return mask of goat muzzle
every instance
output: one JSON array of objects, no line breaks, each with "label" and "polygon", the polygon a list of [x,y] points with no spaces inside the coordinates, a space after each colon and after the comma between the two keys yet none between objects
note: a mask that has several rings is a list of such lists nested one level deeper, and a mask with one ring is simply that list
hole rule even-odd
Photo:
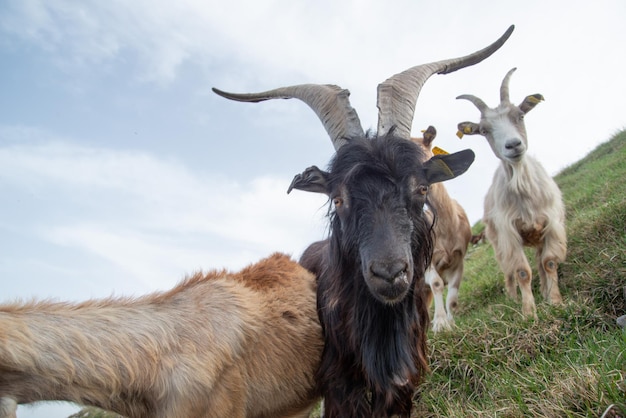
[{"label": "goat muzzle", "polygon": [[396,303],[404,298],[409,290],[412,279],[412,274],[407,262],[403,260],[398,260],[390,262],[383,262],[375,261],[370,264],[368,273],[366,276],[366,281],[369,289],[375,298],[385,303],[390,304]]}]

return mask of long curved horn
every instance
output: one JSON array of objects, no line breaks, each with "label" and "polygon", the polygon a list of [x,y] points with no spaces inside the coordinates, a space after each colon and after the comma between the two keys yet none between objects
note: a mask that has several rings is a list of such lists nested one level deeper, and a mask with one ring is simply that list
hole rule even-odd
[{"label": "long curved horn", "polygon": [[506,74],[502,82],[500,90],[500,99],[502,103],[510,103],[509,94],[509,82],[510,78],[517,68],[515,67],[514,67]]},{"label": "long curved horn", "polygon": [[481,113],[482,114],[488,107],[483,100],[473,95],[472,95],[464,94],[466,95],[461,95],[455,98],[458,99],[464,99],[469,101],[475,105]]},{"label": "long curved horn", "polygon": [[211,89],[217,94],[228,99],[245,102],[258,102],[278,98],[282,99],[297,98],[307,104],[317,115],[322,122],[336,150],[352,138],[364,136],[364,132],[358,116],[355,110],[349,103],[350,92],[335,85],[302,84],[274,89],[265,92],[240,94],[224,92],[216,88]]},{"label": "long curved horn", "polygon": [[490,56],[502,46],[510,36],[514,29],[512,24],[499,39],[484,49],[460,58],[449,59],[413,67],[386,80],[378,86],[378,98],[377,105],[379,110],[378,127],[378,135],[382,136],[388,133],[392,127],[396,127],[394,133],[403,138],[409,139],[417,99],[421,89],[428,78],[434,74],[446,74],[478,63]]}]

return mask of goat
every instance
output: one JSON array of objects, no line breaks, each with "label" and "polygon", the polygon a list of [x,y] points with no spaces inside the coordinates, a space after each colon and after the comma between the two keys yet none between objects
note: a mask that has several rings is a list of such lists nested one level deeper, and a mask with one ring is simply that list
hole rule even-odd
[{"label": "goat", "polygon": [[558,285],[558,264],[565,260],[567,247],[565,224],[565,211],[560,190],[555,182],[536,159],[526,153],[528,145],[524,116],[544,98],[541,94],[528,95],[518,107],[509,100],[509,80],[516,68],[512,68],[504,77],[500,90],[500,104],[495,108],[490,108],[480,99],[472,95],[462,95],[456,98],[468,100],[478,108],[481,114],[480,123],[463,122],[458,125],[459,136],[479,134],[485,137],[494,153],[501,161],[485,198],[484,211],[485,235],[494,248],[499,265],[505,276],[506,290],[509,296],[516,299],[518,285],[521,293],[523,314],[536,317],[536,307],[531,287],[532,271],[524,252],[523,246],[535,247],[542,296],[551,304],[560,304],[562,300]]},{"label": "goat", "polygon": [[233,100],[252,102],[278,98],[297,98],[311,107],[323,123],[336,150],[327,172],[313,165],[294,177],[288,191],[295,189],[326,194],[330,201],[330,234],[326,240],[312,244],[301,257],[300,263],[316,274],[318,282],[317,303],[325,344],[317,379],[324,401],[325,417],[386,417],[396,414],[406,418],[410,415],[413,394],[428,368],[426,356],[426,333],[428,325],[428,311],[423,299],[424,273],[432,254],[432,225],[422,211],[429,185],[455,177],[466,171],[475,156],[471,150],[425,160],[424,152],[409,139],[415,104],[421,87],[433,73],[448,73],[479,62],[497,50],[512,33],[511,26],[501,38],[488,47],[471,55],[417,66],[395,75],[378,86],[378,129],[376,135],[365,135],[356,112],[349,103],[349,91],[333,85],[308,84],[284,87],[260,93],[236,94],[213,89],[216,93]]},{"label": "goat", "polygon": [[[426,291],[427,297],[427,306],[430,306],[433,300],[435,305],[432,328],[435,333],[450,328],[454,322],[453,313],[458,304],[458,289],[463,278],[464,266],[464,258],[472,235],[470,223],[464,210],[458,202],[450,197],[443,183],[437,183],[430,186],[427,197],[427,205],[433,209],[428,211],[435,221],[434,226],[435,243],[431,263],[425,274],[425,281],[429,286]],[[412,141],[422,146],[428,158],[434,157],[432,144],[436,136],[436,130],[432,125],[425,130],[422,138],[411,138]],[[444,308],[443,292],[445,286],[449,287]]]},{"label": "goat", "polygon": [[64,400],[98,407],[133,418],[251,417],[307,417],[318,399],[314,379],[323,348],[321,329],[315,308],[316,288],[315,276],[285,255],[277,253],[236,273],[221,271],[193,275],[169,291],[147,295],[139,298],[115,298],[88,301],[77,304],[44,301],[0,305],[0,418],[15,418],[17,405],[45,400]]}]

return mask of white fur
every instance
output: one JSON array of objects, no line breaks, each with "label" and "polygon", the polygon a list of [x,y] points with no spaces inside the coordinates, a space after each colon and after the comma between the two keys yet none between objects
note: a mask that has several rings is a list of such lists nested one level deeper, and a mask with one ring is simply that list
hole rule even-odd
[{"label": "white fur", "polygon": [[524,314],[536,316],[536,307],[531,288],[532,272],[523,249],[524,245],[536,248],[537,265],[541,283],[541,292],[548,302],[556,304],[562,301],[558,285],[557,265],[565,260],[566,250],[565,211],[559,188],[537,160],[526,154],[528,146],[524,117],[543,98],[539,94],[527,96],[519,107],[509,102],[508,81],[515,69],[511,69],[504,79],[501,88],[501,102],[495,109],[489,108],[475,96],[465,95],[457,97],[469,100],[481,110],[481,119],[478,125],[468,122],[458,125],[462,133],[484,135],[494,153],[501,161],[485,198],[484,213],[485,235],[494,247],[496,257],[505,276],[507,293],[513,298],[517,297],[517,284],[522,295],[522,310]]},{"label": "white fur", "polygon": [[0,397],[0,417],[11,418],[16,418],[17,404],[16,400],[12,398],[8,397]]}]

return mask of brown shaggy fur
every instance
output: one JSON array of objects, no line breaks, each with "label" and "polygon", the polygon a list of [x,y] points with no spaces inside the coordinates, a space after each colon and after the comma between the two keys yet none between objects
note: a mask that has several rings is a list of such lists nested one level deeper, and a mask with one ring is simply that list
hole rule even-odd
[{"label": "brown shaggy fur", "polygon": [[285,255],[275,254],[236,273],[217,271],[191,276],[169,291],[136,298],[116,298],[93,300],[78,304],[49,302],[14,303],[0,306],[0,418],[15,417],[15,405],[43,400],[65,400],[98,407],[136,418],[247,417],[307,417],[316,400],[314,377],[321,354],[323,343],[316,308],[315,277]]},{"label": "brown shaggy fur", "polygon": [[[435,243],[431,263],[426,272],[425,279],[429,285],[426,289],[427,306],[431,305],[434,298],[435,308],[432,320],[432,330],[436,332],[451,328],[454,323],[453,313],[456,309],[458,304],[458,293],[464,272],[464,260],[468,245],[472,236],[470,223],[462,206],[455,200],[450,197],[443,183],[434,183],[429,188],[427,202],[432,209],[427,212],[435,218],[434,230],[435,236]],[[427,158],[433,158],[433,142],[436,136],[436,129],[430,125],[422,138],[411,138],[411,140],[421,146],[424,150]],[[449,288],[444,308],[443,294],[445,285]]]}]

